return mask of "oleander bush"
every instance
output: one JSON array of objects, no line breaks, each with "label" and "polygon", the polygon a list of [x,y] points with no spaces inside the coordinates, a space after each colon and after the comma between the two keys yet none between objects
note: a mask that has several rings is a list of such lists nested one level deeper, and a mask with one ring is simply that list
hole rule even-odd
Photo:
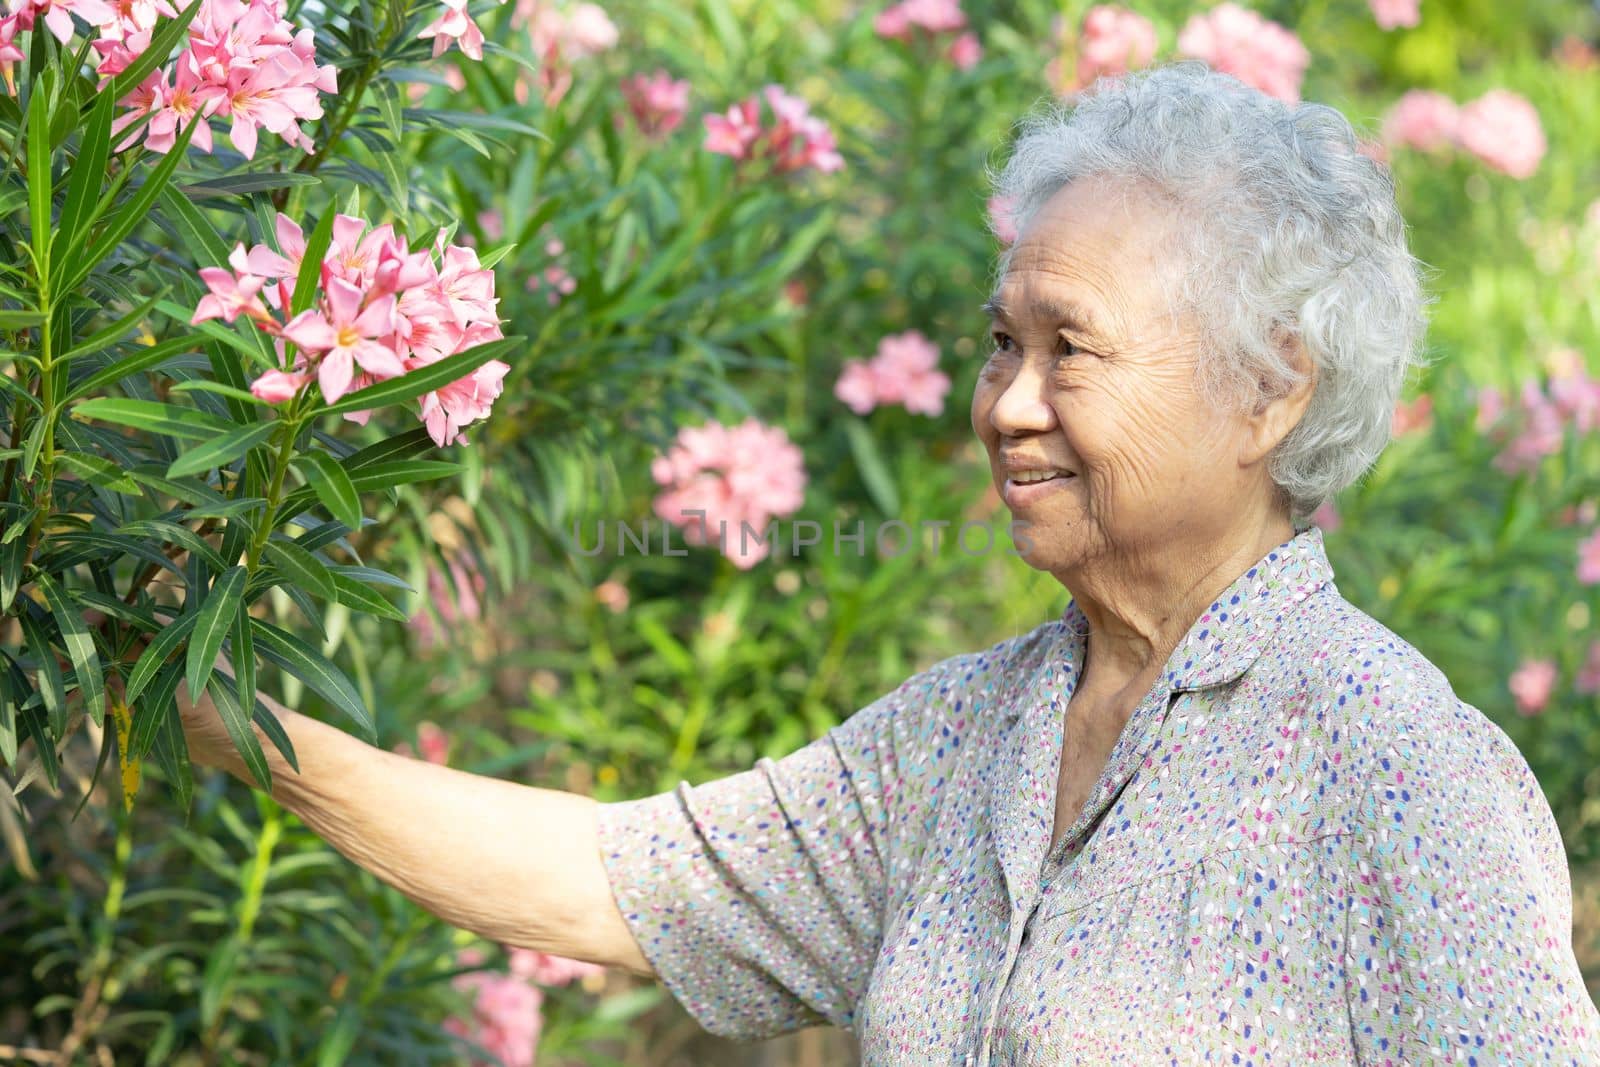
[{"label": "oleander bush", "polygon": [[1600,351],[1600,13],[1556,0],[1504,7],[1463,0],[1101,6],[1028,0],[577,2],[433,0],[13,0],[0,30],[0,758],[0,1060],[54,1063],[532,1063],[704,1063],[716,1056],[657,988],[454,931],[346,861],[260,792],[189,766],[174,702],[179,687],[210,692],[259,782],[269,774],[250,722],[294,759],[259,689],[381,745],[478,772],[620,800],[728,773],[793,750],[932,661],[1028,630],[1063,609],[1066,593],[1016,559],[965,409],[986,342],[980,310],[1009,221],[984,184],[1015,120],[1042,98],[1072,98],[1100,75],[1183,57],[1208,62],[1272,93],[1341,107],[1393,173],[1417,254],[1432,267],[1432,362],[1395,413],[1396,440],[1370,474],[1319,515],[1342,592],[1439,663],[1461,696],[1503,725],[1531,762],[1560,821],[1579,888],[1580,958],[1600,988],[1595,866],[1600,863],[1600,383],[1589,376]]}]

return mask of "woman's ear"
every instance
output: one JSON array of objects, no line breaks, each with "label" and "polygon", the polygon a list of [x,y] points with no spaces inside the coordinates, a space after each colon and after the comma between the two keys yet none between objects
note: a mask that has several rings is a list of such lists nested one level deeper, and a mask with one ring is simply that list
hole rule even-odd
[{"label": "woman's ear", "polygon": [[1297,380],[1289,383],[1276,395],[1271,395],[1266,380],[1261,381],[1264,397],[1248,420],[1249,429],[1245,450],[1240,459],[1246,466],[1258,462],[1275,448],[1301,420],[1314,394],[1318,378],[1317,369],[1298,334],[1287,330],[1280,330],[1278,335],[1280,347],[1287,361],[1297,371]]}]

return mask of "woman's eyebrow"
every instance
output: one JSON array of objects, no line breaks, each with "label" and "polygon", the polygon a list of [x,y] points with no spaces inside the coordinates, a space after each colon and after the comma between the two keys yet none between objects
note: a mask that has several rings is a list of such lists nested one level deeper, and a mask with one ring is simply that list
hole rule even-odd
[{"label": "woman's eyebrow", "polygon": [[[1063,301],[1044,299],[1035,301],[1029,306],[1034,318],[1066,324],[1083,332],[1098,333],[1094,316],[1085,306],[1069,300]],[[982,310],[988,317],[1008,322],[1014,321],[1005,305],[997,298],[992,298],[983,303]]]}]

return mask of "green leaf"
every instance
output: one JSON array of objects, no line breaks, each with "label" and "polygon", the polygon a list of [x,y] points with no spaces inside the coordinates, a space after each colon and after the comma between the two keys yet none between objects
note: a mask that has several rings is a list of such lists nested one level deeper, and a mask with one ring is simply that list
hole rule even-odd
[{"label": "green leaf", "polygon": [[59,359],[70,361],[97,352],[117,342],[144,320],[160,299],[159,295],[148,299],[106,327],[80,342]]},{"label": "green leaf", "polygon": [[18,678],[23,673],[7,653],[0,651],[0,657],[5,661],[0,666],[0,762],[12,767],[17,763],[18,741],[16,711],[27,699],[26,693],[27,687],[25,676]]},{"label": "green leaf", "polygon": [[27,114],[27,178],[30,201],[30,221],[35,268],[40,278],[50,278],[49,250],[53,227],[50,210],[53,190],[51,164],[49,96],[41,83],[35,82]]},{"label": "green leaf", "polygon": [[175,700],[177,686],[183,672],[180,664],[175,662],[164,668],[145,694],[145,700],[137,705],[130,704],[134,712],[129,748],[131,759],[142,760],[148,755],[159,736],[165,718],[180,719]]},{"label": "green leaf", "polygon": [[366,613],[403,622],[407,620],[408,615],[370,587],[340,573],[333,573],[331,577],[337,591],[336,602]]},{"label": "green leaf", "polygon": [[29,310],[0,310],[0,329],[11,331],[15,331],[37,326],[43,322],[45,317],[41,312]]},{"label": "green leaf", "polygon": [[256,675],[256,660],[249,620],[248,606],[241,600],[230,631],[233,637],[232,660],[236,670],[234,689],[243,708],[254,709],[257,680]]},{"label": "green leaf", "polygon": [[125,690],[125,700],[131,706],[143,690],[153,679],[166,660],[186,638],[195,625],[197,615],[191,612],[176,617],[151,640],[127,679]]},{"label": "green leaf", "polygon": [[[187,810],[192,800],[193,790],[193,781],[186,741],[178,714],[169,714],[162,717],[157,729],[156,755],[165,775],[177,794],[180,806]],[[199,8],[198,3],[191,8]]]},{"label": "green leaf", "polygon": [[95,455],[69,451],[57,452],[56,460],[84,480],[112,491],[129,495],[144,495],[137,483],[127,475],[124,469],[111,461]]},{"label": "green leaf", "polygon": [[319,286],[321,266],[331,243],[333,226],[337,212],[330,206],[324,212],[316,227],[307,239],[302,265],[297,277],[291,304],[290,319],[308,309],[314,301]]},{"label": "green leaf", "polygon": [[262,400],[248,391],[205,379],[197,379],[174,384],[169,391],[175,393],[195,391],[206,392],[228,397],[261,407],[274,407],[268,402]]},{"label": "green leaf", "polygon": [[388,379],[347,394],[320,412],[329,414],[382,407],[412,399],[465,377],[489,361],[520,347],[527,338],[514,336],[479,345],[394,378]]},{"label": "green leaf", "polygon": [[113,423],[168,436],[201,439],[207,439],[235,430],[234,423],[196,409],[131,398],[98,397],[79,402],[71,410],[72,417],[81,421],[89,419]]},{"label": "green leaf", "polygon": [[96,726],[104,728],[104,682],[94,642],[79,613],[60,586],[47,574],[40,572],[36,579],[56,621],[64,647],[77,676],[78,687],[90,715]]},{"label": "green leaf", "polygon": [[[228,564],[209,542],[189,528],[178,523],[160,519],[149,519],[130,522],[113,531],[114,535],[149,538],[161,542],[177,545],[202,558],[212,570],[219,572],[226,569]],[[193,518],[192,510],[188,515]]]},{"label": "green leaf", "polygon": [[349,474],[334,457],[323,451],[313,450],[296,457],[296,463],[303,461],[302,468],[316,496],[334,518],[352,530],[359,530],[361,521],[360,498]]},{"label": "green leaf", "polygon": [[178,457],[167,469],[167,477],[176,478],[198,473],[228,464],[250,449],[262,445],[280,426],[276,419],[233,430],[197,446]]},{"label": "green leaf", "polygon": [[270,540],[265,547],[269,560],[299,585],[325,600],[336,600],[338,591],[334,578],[324,563],[313,554],[287,538],[279,540]]},{"label": "green leaf", "polygon": [[292,634],[252,616],[251,623],[260,653],[306,684],[351,718],[361,730],[363,739],[376,744],[375,725],[356,688],[343,673],[323,656]]},{"label": "green leaf", "polygon": [[24,633],[26,650],[32,652],[39,664],[36,673],[37,687],[49,716],[51,734],[58,739],[64,738],[67,728],[66,692],[64,679],[49,637],[38,620],[34,618],[31,611],[23,610],[16,615]]},{"label": "green leaf", "polygon": [[71,403],[79,397],[106,387],[124,379],[133,374],[155,367],[171,358],[197,350],[199,346],[194,338],[173,338],[154,345],[140,347],[126,356],[90,374],[69,390],[64,402]]},{"label": "green leaf", "polygon": [[267,171],[214,177],[179,187],[184,194],[192,199],[229,196],[244,196],[254,193],[292,187],[321,184],[322,179],[315,175],[290,171],[271,172]]},{"label": "green leaf", "polygon": [[899,498],[893,479],[890,475],[875,441],[865,423],[857,419],[849,418],[844,421],[845,431],[859,472],[870,496],[882,515],[894,516],[899,514]]},{"label": "green leaf", "polygon": [[60,279],[59,291],[66,292],[76,288],[89,274],[98,263],[118,247],[147,216],[157,197],[185,158],[188,145],[198,125],[206,121],[206,117],[198,112],[178,136],[175,143],[162,159],[146,176],[143,184],[106,223],[99,233],[67,267],[58,267],[53,276]]},{"label": "green leaf", "polygon": [[76,254],[79,239],[93,222],[101,188],[106,176],[112,137],[111,129],[114,109],[117,99],[107,94],[99,94],[86,126],[82,130],[78,155],[71,169],[68,190],[55,233],[52,257],[63,262]]},{"label": "green leaf", "polygon": [[248,572],[244,566],[236,565],[218,576],[199,608],[193,634],[188,646],[186,680],[190,694],[203,692],[206,681],[210,678],[222,645],[238,609]]}]

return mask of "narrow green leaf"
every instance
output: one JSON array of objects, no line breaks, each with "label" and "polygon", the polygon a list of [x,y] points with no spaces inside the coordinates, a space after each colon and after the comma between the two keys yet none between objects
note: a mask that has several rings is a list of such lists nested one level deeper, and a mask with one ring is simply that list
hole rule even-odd
[{"label": "narrow green leaf", "polygon": [[295,772],[299,773],[300,769],[295,751],[290,738],[277,718],[264,702],[258,698],[255,703],[253,721],[259,725],[262,731]]},{"label": "narrow green leaf", "polygon": [[49,253],[53,224],[50,216],[53,190],[51,165],[49,95],[42,84],[35,82],[27,114],[27,178],[30,201],[30,221],[35,268],[40,278],[50,278]]},{"label": "narrow green leaf", "polygon": [[78,155],[71,168],[68,189],[55,233],[52,258],[61,261],[69,259],[76,253],[78,240],[95,220],[93,216],[107,172],[106,167],[110,152],[112,136],[111,128],[116,99],[108,94],[99,94],[87,123],[82,130]]},{"label": "narrow green leaf", "polygon": [[0,310],[0,329],[11,331],[15,331],[37,326],[43,322],[45,317],[41,312],[30,310]]},{"label": "narrow green leaf", "polygon": [[146,49],[126,68],[99,91],[100,95],[108,96],[115,101],[122,101],[153,71],[168,60],[181,39],[186,37],[188,25],[198,11],[200,4],[191,4],[180,11],[177,18],[161,20]]},{"label": "narrow green leaf", "polygon": [[128,398],[100,397],[81,401],[70,410],[74,419],[103,421],[170,436],[199,439],[209,439],[236,429],[233,424],[219,417],[194,409],[145,400]]},{"label": "narrow green leaf", "polygon": [[266,549],[269,560],[298,584],[325,600],[336,600],[338,591],[336,584],[326,565],[313,554],[291,540],[269,540]]},{"label": "narrow green leaf", "polygon": [[0,761],[9,767],[16,764],[18,752],[18,738],[16,718],[16,711],[27,699],[27,682],[18,666],[6,652],[0,651],[0,657],[5,661],[0,666]]},{"label": "narrow green leaf", "polygon": [[96,725],[103,728],[105,708],[104,682],[94,642],[80,615],[63,590],[48,574],[42,572],[37,575],[36,581],[48,604],[59,629],[64,647],[77,676],[78,687],[90,716]]},{"label": "narrow green leaf", "polygon": [[233,639],[232,650],[232,662],[236,670],[234,689],[242,708],[254,709],[256,690],[256,662],[248,606],[241,598],[231,629]]},{"label": "narrow green leaf", "polygon": [[159,736],[163,721],[168,716],[178,720],[179,715],[175,700],[177,686],[183,674],[181,665],[174,662],[161,671],[138,705],[130,705],[133,709],[133,726],[129,740],[130,759],[145,760]]},{"label": "narrow green leaf", "polygon": [[48,734],[44,714],[39,710],[23,707],[21,714],[27,733],[34,742],[46,780],[53,791],[59,791],[60,784],[59,756],[53,742]]},{"label": "narrow green leaf", "polygon": [[149,346],[141,346],[122,358],[90,374],[72,387],[65,398],[65,402],[71,403],[81,396],[104,388],[139,372],[153,368],[169,359],[198,350],[199,345],[194,338],[174,338]]},{"label": "narrow green leaf", "polygon": [[363,739],[376,744],[375,725],[356,688],[342,672],[324,657],[291,633],[252,617],[258,649],[262,655],[299,679],[351,718],[361,730]]},{"label": "narrow green leaf", "polygon": [[337,213],[330,205],[307,240],[303,261],[297,277],[291,304],[291,318],[309,308],[314,300],[319,286],[321,266],[331,242],[333,226]]},{"label": "narrow green leaf", "polygon": [[98,456],[70,451],[57,452],[56,460],[62,465],[84,480],[112,491],[129,495],[144,495],[137,483],[127,475],[124,469],[111,461]]},{"label": "narrow green leaf", "polygon": [[188,646],[186,680],[190,694],[202,692],[210,676],[237,609],[248,573],[245,567],[236,565],[218,576],[199,608],[193,634]]},{"label": "narrow green leaf", "polygon": [[332,455],[319,450],[313,450],[296,457],[296,461],[304,461],[302,469],[317,497],[336,520],[353,530],[360,529],[361,513],[359,495],[348,473]]},{"label": "narrow green leaf", "polygon": [[180,646],[194,626],[197,615],[191,612],[176,617],[151,640],[127,679],[125,690],[125,700],[131,707],[143,690],[154,678],[169,656]]},{"label": "narrow green leaf", "polygon": [[337,591],[336,600],[340,603],[375,616],[388,618],[403,622],[408,618],[405,612],[394,605],[372,588],[342,574],[336,573],[330,575]]},{"label": "narrow green leaf", "polygon": [[514,336],[479,345],[394,378],[387,379],[345,395],[318,413],[336,413],[377,408],[409,400],[463,378],[491,360],[520,348],[527,338]]},{"label": "narrow green leaf", "polygon": [[889,473],[875,440],[867,426],[858,419],[848,418],[843,421],[847,438],[859,472],[869,494],[883,515],[892,516],[899,514],[899,503],[898,494],[892,477]]},{"label": "narrow green leaf", "polygon": [[160,299],[159,295],[149,298],[113,322],[77,344],[60,358],[68,361],[97,352],[121,340],[132,330],[145,320]]},{"label": "narrow green leaf", "polygon": [[262,445],[279,427],[278,420],[271,420],[231,431],[207,441],[180,455],[169,467],[166,473],[169,478],[176,478],[198,473],[228,464],[250,449]]},{"label": "narrow green leaf", "polygon": [[41,623],[26,609],[16,615],[26,637],[24,649],[31,652],[39,664],[35,673],[37,687],[49,716],[51,734],[58,739],[64,737],[67,727],[66,692],[64,679],[49,637]]},{"label": "narrow green leaf", "polygon": [[[179,715],[173,713],[162,717],[157,729],[156,754],[165,775],[177,794],[179,805],[187,811],[192,801],[193,789],[193,780],[186,740],[182,729]],[[191,8],[199,8],[198,3]]]},{"label": "narrow green leaf", "polygon": [[178,393],[195,391],[211,393],[232,398],[255,406],[272,407],[270,403],[262,400],[248,391],[205,379],[197,379],[174,384],[169,392]]},{"label": "narrow green leaf", "polygon": [[[192,530],[180,523],[159,519],[131,521],[113,531],[113,535],[138,538],[149,538],[156,541],[178,545],[204,559],[213,570],[219,572],[226,569],[228,564],[212,545]],[[188,515],[193,516],[192,510]]]},{"label": "narrow green leaf", "polygon": [[179,187],[184,194],[192,199],[200,199],[209,197],[244,196],[254,193],[292,187],[321,184],[322,179],[315,175],[290,171],[267,171],[214,177]]}]

